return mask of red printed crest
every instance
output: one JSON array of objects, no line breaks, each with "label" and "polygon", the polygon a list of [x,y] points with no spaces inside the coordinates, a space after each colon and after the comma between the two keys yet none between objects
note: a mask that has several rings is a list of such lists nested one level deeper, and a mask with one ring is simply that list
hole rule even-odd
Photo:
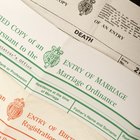
[{"label": "red printed crest", "polygon": [[15,102],[10,103],[7,108],[7,112],[8,120],[12,120],[17,118],[21,116],[22,115],[24,106],[25,106],[24,99],[22,98],[20,99],[18,98],[13,101]]}]

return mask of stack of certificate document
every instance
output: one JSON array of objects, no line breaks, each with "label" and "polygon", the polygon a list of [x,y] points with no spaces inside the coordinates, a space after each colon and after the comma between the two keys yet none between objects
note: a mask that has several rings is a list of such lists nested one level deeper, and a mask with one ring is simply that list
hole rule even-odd
[{"label": "stack of certificate document", "polygon": [[110,0],[26,0],[22,1],[20,0],[5,0],[0,2],[0,139],[3,140],[91,140],[140,140],[140,113],[139,109],[140,103],[140,54],[140,18],[139,20],[140,9],[138,4],[127,0],[120,1]]}]

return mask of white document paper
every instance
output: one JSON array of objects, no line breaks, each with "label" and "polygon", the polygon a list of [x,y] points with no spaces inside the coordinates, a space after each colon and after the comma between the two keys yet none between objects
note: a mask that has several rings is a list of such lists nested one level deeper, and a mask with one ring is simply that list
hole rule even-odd
[{"label": "white document paper", "polygon": [[71,116],[66,114],[66,113],[59,109],[54,107],[46,102],[35,97],[34,96],[27,93],[10,77],[0,70],[0,139],[3,140],[86,140],[84,139],[93,140],[106,140],[102,136],[98,134],[95,130],[91,129],[77,120],[78,119],[75,119]]},{"label": "white document paper", "polygon": [[41,15],[54,24],[59,28],[68,34],[81,41],[93,47],[112,58],[132,71],[138,75],[140,75],[140,20],[139,16],[140,14],[140,10],[139,6],[135,4],[128,0],[22,0],[26,3]]},{"label": "white document paper", "polygon": [[110,140],[136,140],[140,139],[140,112],[138,108],[140,105],[139,98],[140,100],[140,78],[136,75],[124,67],[108,57],[88,46],[75,40],[55,27],[33,11],[20,0],[6,0],[0,2],[0,68],[16,79],[27,91],[52,104],[60,108],[67,113],[67,114],[77,118],[92,129],[96,129],[101,135]]}]

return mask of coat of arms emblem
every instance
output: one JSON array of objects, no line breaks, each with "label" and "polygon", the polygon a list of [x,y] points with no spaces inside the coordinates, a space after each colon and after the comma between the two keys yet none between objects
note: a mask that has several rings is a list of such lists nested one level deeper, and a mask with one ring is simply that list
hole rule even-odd
[{"label": "coat of arms emblem", "polygon": [[18,98],[13,101],[15,102],[10,103],[7,108],[7,112],[8,120],[12,120],[17,118],[21,116],[22,115],[24,106],[25,106],[24,99],[22,98],[20,99]]},{"label": "coat of arms emblem", "polygon": [[88,15],[90,12],[91,14],[91,12],[93,9],[93,4],[97,1],[93,0],[82,0],[78,5],[79,14],[80,16],[84,15]]},{"label": "coat of arms emblem", "polygon": [[45,68],[52,67],[56,66],[59,62],[60,61],[60,57],[63,53],[63,50],[62,52],[61,47],[56,48],[58,47],[54,46],[52,46],[52,47],[51,51],[48,51],[44,54],[43,59],[45,64]]}]

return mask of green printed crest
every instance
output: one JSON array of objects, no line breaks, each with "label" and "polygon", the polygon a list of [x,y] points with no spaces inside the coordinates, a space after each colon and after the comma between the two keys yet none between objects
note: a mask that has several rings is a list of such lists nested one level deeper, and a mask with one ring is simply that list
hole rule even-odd
[{"label": "green printed crest", "polygon": [[51,67],[53,67],[57,65],[60,61],[60,57],[63,53],[63,50],[62,52],[61,47],[56,48],[58,47],[55,46],[54,47],[53,45],[51,50],[46,52],[43,57],[43,58],[45,65],[44,67],[46,68]]}]

